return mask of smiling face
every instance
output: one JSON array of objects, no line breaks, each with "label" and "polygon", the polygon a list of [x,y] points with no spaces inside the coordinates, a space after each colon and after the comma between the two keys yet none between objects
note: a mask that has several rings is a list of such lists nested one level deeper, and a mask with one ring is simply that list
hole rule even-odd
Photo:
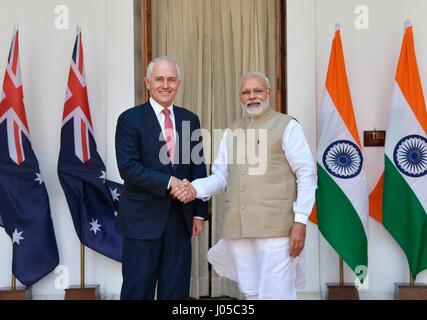
[{"label": "smiling face", "polygon": [[270,106],[271,93],[271,89],[267,88],[267,84],[263,78],[259,76],[254,76],[244,79],[241,83],[240,94],[240,98],[242,106],[247,113],[251,116],[257,116],[263,113],[265,109]]},{"label": "smiling face", "polygon": [[153,67],[151,75],[150,75],[144,79],[147,87],[150,92],[150,96],[157,102],[165,108],[169,107],[173,102],[178,90],[179,86],[181,82],[179,79],[176,67],[174,63],[164,60],[160,60],[155,63]]}]

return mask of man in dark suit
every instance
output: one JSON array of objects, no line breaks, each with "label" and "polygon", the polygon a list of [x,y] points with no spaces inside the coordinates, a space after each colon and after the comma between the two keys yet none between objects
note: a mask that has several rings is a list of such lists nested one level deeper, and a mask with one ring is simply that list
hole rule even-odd
[{"label": "man in dark suit", "polygon": [[[175,61],[168,57],[161,57],[152,61],[148,67],[145,82],[151,97],[145,104],[128,109],[119,116],[117,124],[115,141],[117,162],[120,174],[124,181],[124,191],[121,198],[117,223],[119,230],[124,237],[122,267],[123,281],[120,299],[154,299],[156,286],[158,299],[188,299],[189,295],[191,268],[191,238],[199,235],[204,229],[204,221],[208,216],[207,204],[199,200],[184,204],[169,195],[172,189],[185,187],[182,181],[185,178],[191,181],[198,178],[206,177],[206,168],[203,160],[202,137],[190,139],[192,133],[201,128],[198,116],[183,108],[172,105],[181,81],[179,68]],[[195,160],[190,154],[193,149],[198,150]]]}]

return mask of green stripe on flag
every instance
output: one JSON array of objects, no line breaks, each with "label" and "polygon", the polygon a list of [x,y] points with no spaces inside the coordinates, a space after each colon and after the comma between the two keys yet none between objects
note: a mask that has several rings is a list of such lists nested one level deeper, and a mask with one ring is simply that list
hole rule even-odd
[{"label": "green stripe on flag", "polygon": [[425,211],[419,200],[406,181],[397,170],[387,156],[385,158],[384,184],[383,203],[383,225],[390,233],[402,248],[406,255],[412,275],[415,277],[420,272],[427,269],[427,216]]},{"label": "green stripe on flag", "polygon": [[349,266],[354,272],[357,266],[367,266],[368,261],[367,248],[367,239],[363,225],[358,215],[353,206],[345,194],[321,166],[317,164],[318,172],[318,188],[316,194],[316,201],[318,216],[318,223],[319,229],[325,238]]}]

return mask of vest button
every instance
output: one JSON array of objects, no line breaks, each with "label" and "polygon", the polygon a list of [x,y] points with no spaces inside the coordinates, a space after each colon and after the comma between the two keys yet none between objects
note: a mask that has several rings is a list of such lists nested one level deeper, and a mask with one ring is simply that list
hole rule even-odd
[{"label": "vest button", "polygon": [[240,192],[244,192],[245,190],[246,189],[242,187],[240,190],[242,191]]},{"label": "vest button", "polygon": [[242,204],[241,209],[245,209],[245,205],[243,205]]}]

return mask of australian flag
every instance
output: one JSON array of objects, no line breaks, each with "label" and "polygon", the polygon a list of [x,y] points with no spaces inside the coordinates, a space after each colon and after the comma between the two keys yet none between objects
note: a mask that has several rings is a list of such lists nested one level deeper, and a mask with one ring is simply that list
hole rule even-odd
[{"label": "australian flag", "polygon": [[113,182],[106,179],[106,168],[97,151],[90,112],[84,69],[82,39],[80,28],[78,28],[72,58],[64,107],[61,135],[61,144],[58,165],[58,175],[68,203],[75,229],[80,240],[84,245],[96,251],[117,261],[121,261],[122,251],[122,237],[118,232],[115,227],[118,203],[120,199],[122,185]]},{"label": "australian flag", "polygon": [[14,31],[3,84],[3,88],[0,94],[0,226],[4,227],[7,233],[12,240],[13,250],[12,272],[20,282],[28,286],[33,284],[50,272],[58,265],[59,261],[58,251],[50,211],[48,196],[39,167],[37,159],[32,149],[30,135],[25,110],[19,57],[18,30]]}]

